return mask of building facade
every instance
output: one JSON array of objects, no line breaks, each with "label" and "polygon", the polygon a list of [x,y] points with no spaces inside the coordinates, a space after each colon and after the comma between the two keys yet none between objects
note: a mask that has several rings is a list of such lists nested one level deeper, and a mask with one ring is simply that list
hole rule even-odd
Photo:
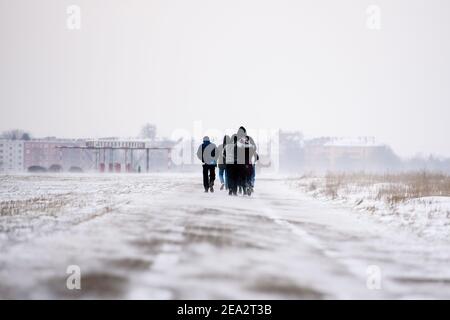
[{"label": "building facade", "polygon": [[24,141],[20,140],[0,140],[0,173],[15,172],[20,172],[24,171]]},{"label": "building facade", "polygon": [[144,172],[147,168],[152,171],[166,171],[172,168],[171,151],[173,142],[167,140],[155,141],[111,138],[95,140],[79,140],[59,139],[51,137],[42,139],[22,140],[0,140],[0,173],[19,172],[65,172],[69,171],[76,172],[96,171],[105,172]]},{"label": "building facade", "polygon": [[377,142],[373,137],[360,137],[356,138],[321,138],[305,141],[303,163],[302,163],[304,171],[317,171],[321,172],[332,171],[364,171],[373,172],[391,170],[396,169],[400,163],[399,159],[387,145]]},{"label": "building facade", "polygon": [[85,145],[85,141],[77,140],[55,139],[36,139],[34,140],[26,141],[24,144],[24,169],[28,171],[33,167],[38,167],[44,170],[57,171],[68,171],[75,168],[84,171],[91,169],[93,165],[93,156],[91,151],[87,150],[66,147],[77,147]]}]

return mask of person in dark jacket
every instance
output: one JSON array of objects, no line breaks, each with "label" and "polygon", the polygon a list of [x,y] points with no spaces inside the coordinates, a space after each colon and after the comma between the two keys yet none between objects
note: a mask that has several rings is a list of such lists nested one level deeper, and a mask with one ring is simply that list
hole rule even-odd
[{"label": "person in dark jacket", "polygon": [[250,143],[250,137],[246,135],[244,144],[245,150],[245,161],[243,175],[243,183],[242,187],[243,189],[244,195],[246,194],[250,196],[253,191],[254,181],[254,171],[255,167],[252,159],[257,159],[256,147]]},{"label": "person in dark jacket", "polygon": [[237,191],[239,175],[237,161],[237,136],[233,135],[230,140],[231,140],[225,147],[223,150],[223,155],[225,159],[226,169],[226,177],[229,191],[229,195],[236,195]]},{"label": "person in dark jacket", "polygon": [[217,165],[216,159],[217,161],[217,148],[215,144],[210,142],[208,135],[203,138],[203,143],[199,147],[197,151],[197,156],[203,165],[203,185],[206,193],[209,191],[214,193],[215,169]]},{"label": "person in dark jacket", "polygon": [[256,149],[256,145],[252,137],[248,136],[245,128],[242,125],[238,130],[237,134],[238,140],[237,144],[238,148],[238,159],[239,181],[238,186],[244,195],[248,195],[250,196],[253,191],[254,181],[254,166],[253,161],[257,156]]},{"label": "person in dark jacket", "polygon": [[225,149],[227,144],[230,143],[230,137],[227,135],[225,135],[223,140],[223,144],[219,145],[217,149],[218,155],[218,160],[217,160],[219,171],[219,177],[221,184],[220,190],[224,189],[228,190],[228,185],[226,176],[226,163],[225,159],[224,150]]}]

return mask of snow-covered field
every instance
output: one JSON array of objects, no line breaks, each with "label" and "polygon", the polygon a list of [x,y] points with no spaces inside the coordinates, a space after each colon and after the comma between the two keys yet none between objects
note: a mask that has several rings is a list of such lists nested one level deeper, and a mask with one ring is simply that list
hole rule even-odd
[{"label": "snow-covered field", "polygon": [[[218,190],[213,194],[203,194],[200,176],[176,174],[129,175],[68,175],[26,175],[0,176],[0,298],[33,298],[77,299],[106,298],[193,299],[197,298],[254,299],[399,298],[450,298],[450,245],[445,227],[448,218],[442,219],[429,235],[422,229],[404,227],[406,223],[394,223],[391,214],[371,213],[361,205],[374,200],[368,198],[354,208],[348,205],[354,200],[330,201],[322,196],[314,197],[297,182],[259,176],[253,197],[231,197]],[[66,287],[67,269],[71,265],[79,266],[81,271],[81,290],[70,290]],[[419,199],[417,203],[405,204],[405,210],[412,215],[419,213],[421,201],[438,203],[439,213],[447,205],[443,199]]]},{"label": "snow-covered field", "polygon": [[[377,181],[371,183],[367,176],[348,176],[344,175],[339,182],[337,176],[325,177],[307,177],[291,180],[291,187],[297,188],[321,201],[331,201],[352,209],[363,215],[370,215],[376,220],[408,231],[429,241],[450,241],[450,197],[444,192],[433,192],[420,196],[412,196],[407,194],[408,187],[398,181],[394,183]],[[376,178],[382,180],[382,175]],[[431,177],[429,183],[433,183]]]}]

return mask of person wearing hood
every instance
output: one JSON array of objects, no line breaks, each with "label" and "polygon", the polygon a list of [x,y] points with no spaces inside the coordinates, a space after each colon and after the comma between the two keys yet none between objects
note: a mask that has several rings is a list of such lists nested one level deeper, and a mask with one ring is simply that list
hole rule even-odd
[{"label": "person wearing hood", "polygon": [[252,137],[247,135],[246,127],[240,126],[237,133],[238,141],[244,142],[244,139],[247,139],[249,144],[253,146],[256,153],[256,144],[253,139]]},{"label": "person wearing hood", "polygon": [[239,176],[237,160],[238,155],[237,154],[237,135],[235,134],[231,136],[230,141],[225,145],[222,153],[224,157],[226,168],[225,172],[229,195],[236,195],[237,193],[238,184]]},{"label": "person wearing hood", "polygon": [[255,176],[255,167],[253,159],[257,159],[258,156],[256,151],[257,147],[252,137],[248,136],[245,128],[242,125],[238,130],[237,134],[238,140],[238,155],[239,187],[245,195],[249,195],[250,196],[253,191]]},{"label": "person wearing hood", "polygon": [[217,164],[216,160],[218,155],[217,152],[217,148],[215,144],[210,142],[208,135],[203,138],[203,143],[198,147],[197,154],[198,159],[202,162],[203,172],[203,184],[205,191],[205,193],[210,192],[214,192],[215,170]]}]

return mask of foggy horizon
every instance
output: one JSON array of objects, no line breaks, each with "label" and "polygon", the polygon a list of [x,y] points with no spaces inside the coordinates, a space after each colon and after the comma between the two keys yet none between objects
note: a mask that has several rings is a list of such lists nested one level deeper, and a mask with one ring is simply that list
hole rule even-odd
[{"label": "foggy horizon", "polygon": [[[331,136],[346,137],[372,136],[391,147],[399,156],[408,157],[421,153],[449,157],[450,79],[450,3],[443,1],[362,1],[348,0],[337,3],[331,0],[313,1],[235,1],[222,2],[200,0],[188,1],[58,1],[54,0],[9,2],[2,0],[0,4],[0,89],[0,131],[17,128],[30,131],[35,137],[53,136],[67,138],[129,137],[137,135],[142,124],[149,122],[157,126],[159,135],[170,137],[172,130],[180,128],[191,130],[193,121],[201,120],[206,128],[222,130],[243,125],[249,128],[279,128],[283,130],[297,130],[309,137]],[[379,30],[371,30],[366,27],[367,7],[374,3],[381,9],[381,26]],[[74,4],[81,8],[81,28],[73,31],[67,28],[67,7]]]}]

